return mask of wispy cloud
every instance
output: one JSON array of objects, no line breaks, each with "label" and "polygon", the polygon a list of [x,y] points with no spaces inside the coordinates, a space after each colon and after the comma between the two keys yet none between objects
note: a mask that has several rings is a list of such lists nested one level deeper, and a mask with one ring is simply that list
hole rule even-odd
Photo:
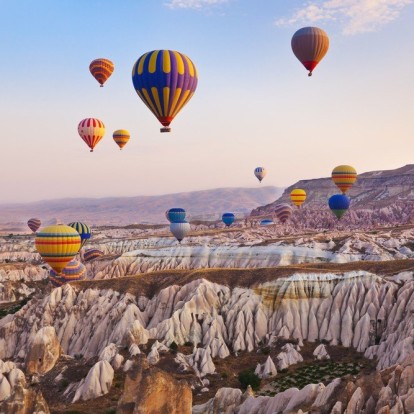
[{"label": "wispy cloud", "polygon": [[167,7],[174,9],[204,9],[213,6],[223,4],[228,2],[230,0],[170,0],[166,3],[165,3]]},{"label": "wispy cloud", "polygon": [[382,26],[398,18],[402,10],[407,6],[413,3],[413,0],[329,0],[327,1],[311,1],[304,4],[303,8],[296,10],[291,17],[277,19],[275,24],[281,26],[294,25],[298,23],[310,24],[318,22],[336,21],[340,23],[344,34],[349,35],[374,31],[378,29]]}]

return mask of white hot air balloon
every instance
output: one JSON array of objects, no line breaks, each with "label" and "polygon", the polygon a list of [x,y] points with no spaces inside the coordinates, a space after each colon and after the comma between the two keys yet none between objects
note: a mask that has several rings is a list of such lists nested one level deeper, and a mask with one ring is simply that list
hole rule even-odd
[{"label": "white hot air balloon", "polygon": [[267,174],[267,170],[263,167],[257,167],[256,169],[255,167],[254,173],[257,179],[261,182],[266,175]]},{"label": "white hot air balloon", "polygon": [[185,221],[177,221],[179,222],[174,222],[170,224],[170,230],[171,232],[176,238],[180,243],[190,232],[191,231],[191,227],[189,223]]}]

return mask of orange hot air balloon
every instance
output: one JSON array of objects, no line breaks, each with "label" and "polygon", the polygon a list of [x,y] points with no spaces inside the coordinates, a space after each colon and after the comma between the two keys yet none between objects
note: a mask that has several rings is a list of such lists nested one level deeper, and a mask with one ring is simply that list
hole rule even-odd
[{"label": "orange hot air balloon", "polygon": [[90,148],[90,152],[93,152],[94,148],[97,144],[103,137],[105,133],[105,127],[102,121],[98,119],[94,118],[87,118],[83,120],[78,124],[78,132],[81,137],[84,141]]},{"label": "orange hot air balloon", "polygon": [[93,60],[90,64],[89,69],[93,77],[97,80],[101,88],[107,80],[112,74],[114,70],[114,66],[113,62],[107,59],[103,58]]},{"label": "orange hot air balloon", "polygon": [[355,182],[357,178],[357,173],[354,167],[347,165],[341,165],[334,168],[332,172],[332,179],[335,184],[342,192],[344,194],[350,189]]},{"label": "orange hot air balloon", "polygon": [[290,198],[293,204],[294,204],[298,207],[299,207],[303,204],[306,199],[307,195],[305,190],[301,189],[293,189],[290,194]]},{"label": "orange hot air balloon", "polygon": [[291,40],[291,45],[293,52],[297,58],[309,72],[308,76],[312,76],[312,72],[326,54],[329,48],[329,37],[325,31],[316,27],[304,27],[295,32]]},{"label": "orange hot air balloon", "polygon": [[115,142],[120,148],[121,151],[125,145],[126,145],[130,138],[130,134],[129,131],[121,129],[119,130],[114,131],[113,136],[113,138]]},{"label": "orange hot air balloon", "polygon": [[36,234],[35,245],[37,250],[45,262],[58,274],[60,274],[66,266],[77,254],[81,246],[81,238],[78,232],[70,226],[64,225],[54,225],[43,228]]}]

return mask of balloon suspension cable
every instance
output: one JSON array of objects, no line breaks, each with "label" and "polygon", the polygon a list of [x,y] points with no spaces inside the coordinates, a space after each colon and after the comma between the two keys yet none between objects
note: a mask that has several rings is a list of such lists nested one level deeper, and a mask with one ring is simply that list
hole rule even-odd
[{"label": "balloon suspension cable", "polygon": [[164,127],[160,129],[161,134],[162,133],[171,132],[171,128],[169,127]]}]

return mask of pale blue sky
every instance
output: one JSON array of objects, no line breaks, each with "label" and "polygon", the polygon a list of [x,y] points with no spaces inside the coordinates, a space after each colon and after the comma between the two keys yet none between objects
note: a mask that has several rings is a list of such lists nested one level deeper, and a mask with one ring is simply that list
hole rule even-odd
[{"label": "pale blue sky", "polygon": [[[157,194],[219,187],[259,185],[253,174],[255,166],[265,166],[269,172],[263,184],[286,186],[300,179],[327,176],[336,164],[353,164],[359,172],[395,168],[414,161],[413,139],[414,135],[414,24],[414,6],[410,0],[331,0],[327,1],[265,0],[24,0],[0,0],[1,104],[1,203],[65,197]],[[137,58],[147,51],[161,48],[179,50],[191,58],[199,70],[199,85],[194,97],[173,122],[171,134],[159,134],[159,123],[137,96],[132,86],[131,69]],[[290,38],[297,29],[307,24],[325,28],[331,39],[330,51],[310,79],[291,51]],[[78,135],[77,124],[84,117],[98,117],[105,123],[108,132],[92,154]],[[90,60],[104,56],[115,62],[115,72],[102,89],[88,71]],[[122,152],[112,140],[112,132],[120,127],[130,130],[132,138]]]}]

